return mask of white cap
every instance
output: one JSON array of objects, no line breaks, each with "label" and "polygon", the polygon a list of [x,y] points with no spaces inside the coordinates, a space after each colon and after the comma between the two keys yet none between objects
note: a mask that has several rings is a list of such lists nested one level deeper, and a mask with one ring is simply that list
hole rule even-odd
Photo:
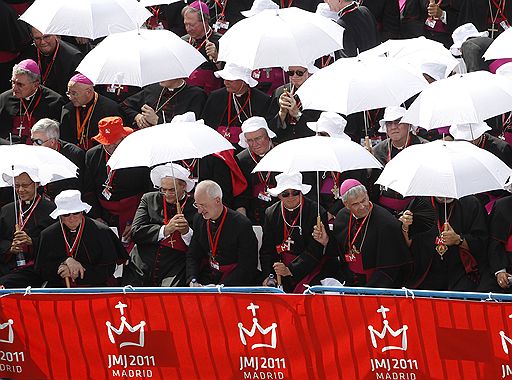
[{"label": "white cap", "polygon": [[243,148],[247,148],[248,146],[245,136],[245,133],[255,132],[261,129],[265,129],[268,137],[271,139],[276,137],[276,134],[270,130],[266,121],[263,117],[258,116],[254,116],[247,119],[242,123],[241,128],[241,132],[239,136],[239,145]]},{"label": "white cap", "polygon": [[480,123],[468,123],[464,124],[452,125],[449,130],[450,135],[456,140],[460,140],[471,141],[475,140],[482,136],[485,132],[491,129],[485,121]]},{"label": "white cap", "polygon": [[420,68],[422,72],[428,75],[437,81],[446,78],[446,75],[447,65],[440,63],[431,62],[421,63]]},{"label": "white cap", "polygon": [[294,173],[282,173],[276,176],[276,187],[268,190],[269,193],[274,196],[277,196],[284,191],[288,189],[300,190],[303,194],[307,194],[311,189],[311,185],[302,184],[302,174],[298,172]]},{"label": "white cap", "polygon": [[475,26],[471,23],[467,23],[462,25],[455,29],[452,34],[452,38],[454,42],[452,46],[450,47],[450,51],[453,55],[458,56],[462,54],[460,50],[463,43],[470,38],[477,37],[488,37],[488,31],[483,32],[479,32]]},{"label": "white cap", "polygon": [[227,80],[242,80],[246,83],[251,87],[255,87],[258,83],[257,81],[252,78],[252,70],[232,63],[227,63],[223,69],[215,72],[214,74],[217,78],[221,78]]},{"label": "white cap", "polygon": [[55,197],[55,203],[57,207],[49,216],[56,220],[59,216],[67,214],[80,212],[84,211],[87,213],[91,210],[91,206],[81,200],[81,194],[79,190],[64,190]]},{"label": "white cap", "polygon": [[150,177],[152,182],[155,187],[161,187],[161,180],[168,177],[173,178],[184,181],[186,184],[186,192],[191,192],[195,186],[195,182],[190,178],[190,171],[180,165],[172,163],[168,163],[166,164],[157,166],[150,171]]},{"label": "white cap", "polygon": [[[405,114],[407,110],[405,108],[397,106],[391,106],[386,108],[384,114],[383,118],[379,122],[380,127],[378,131],[380,133],[386,133],[386,122],[390,122],[398,120],[401,120],[402,118]],[[415,131],[416,127],[412,126],[412,130]]]},{"label": "white cap", "polygon": [[259,13],[265,10],[270,9],[279,9],[279,6],[271,0],[254,0],[253,4],[250,10],[242,11],[240,12],[243,16],[248,18],[254,16]]},{"label": "white cap", "polygon": [[328,133],[330,137],[346,139],[350,140],[350,137],[346,134],[344,132],[347,122],[343,117],[338,114],[334,112],[322,112],[317,122],[306,122],[308,128],[315,132],[324,132]]},{"label": "white cap", "polygon": [[328,4],[324,2],[322,2],[317,5],[316,13],[320,15],[330,19],[334,21],[338,21],[339,17],[337,12],[331,10]]},{"label": "white cap", "polygon": [[42,181],[39,175],[39,170],[34,167],[30,167],[18,166],[11,170],[2,173],[2,179],[11,187],[13,183],[12,179],[24,173],[28,173],[27,174],[33,182],[39,183],[44,186],[47,183],[44,181]]},{"label": "white cap", "polygon": [[507,77],[512,78],[512,62],[509,62],[502,65],[496,70],[496,74],[498,75],[502,75]]}]

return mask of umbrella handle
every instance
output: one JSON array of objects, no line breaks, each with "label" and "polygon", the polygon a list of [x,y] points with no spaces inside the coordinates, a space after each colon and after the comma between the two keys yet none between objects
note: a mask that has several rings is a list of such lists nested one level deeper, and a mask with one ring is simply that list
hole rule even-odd
[{"label": "umbrella handle", "polygon": [[276,275],[277,279],[277,284],[278,288],[282,288],[282,276],[278,274]]},{"label": "umbrella handle", "polygon": [[66,288],[71,288],[70,279],[70,277],[66,277],[64,278],[65,282]]},{"label": "umbrella handle", "polygon": [[371,154],[372,152],[372,147],[369,136],[366,135],[364,141],[364,146]]},{"label": "umbrella handle", "polygon": [[320,229],[322,224],[321,218],[319,214],[317,216],[317,228]]},{"label": "umbrella handle", "polygon": [[443,226],[443,231],[447,231],[449,230],[449,226],[448,222],[445,222]]},{"label": "umbrella handle", "polygon": [[182,214],[182,208],[178,200],[176,200],[176,210],[177,214]]}]

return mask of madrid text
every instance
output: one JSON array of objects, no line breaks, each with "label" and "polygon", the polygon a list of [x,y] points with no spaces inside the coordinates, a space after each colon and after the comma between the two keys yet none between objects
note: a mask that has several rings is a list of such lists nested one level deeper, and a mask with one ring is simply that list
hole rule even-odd
[{"label": "madrid text", "polygon": [[[147,368],[139,368],[142,367],[154,367],[156,363],[154,355],[128,355],[124,354],[116,355],[108,354],[108,368],[112,370],[112,376],[115,377],[142,378],[151,378],[153,374],[152,370]],[[122,367],[118,369],[112,367]]]},{"label": "madrid text", "polygon": [[370,359],[371,365],[371,369],[375,374],[377,379],[406,380],[416,380],[416,375],[414,371],[418,370],[418,364],[417,360],[409,359],[385,358],[381,359]]},{"label": "madrid text", "polygon": [[254,357],[240,356],[240,371],[243,371],[243,379],[285,379],[284,373],[280,370],[286,369],[286,363],[285,358],[259,357]]},{"label": "madrid text", "polygon": [[25,362],[25,356],[24,352],[20,351],[21,352],[0,351],[0,372],[9,373],[21,373],[23,370],[22,366],[17,363],[21,363]]}]

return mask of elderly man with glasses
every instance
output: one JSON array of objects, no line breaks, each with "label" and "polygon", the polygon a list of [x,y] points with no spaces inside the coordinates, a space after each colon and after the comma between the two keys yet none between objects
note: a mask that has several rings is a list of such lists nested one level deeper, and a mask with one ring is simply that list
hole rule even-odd
[{"label": "elderly man with glasses", "polygon": [[[145,265],[143,265],[144,275],[142,284],[146,286],[186,286],[185,270],[186,264],[186,255],[193,233],[191,226],[196,213],[193,196],[189,194],[196,184],[190,178],[190,171],[177,164],[168,163],[154,168],[150,174],[151,180],[157,191],[149,192],[143,195],[132,225],[132,237],[136,245],[138,254]],[[131,283],[129,278],[122,278],[127,283]],[[130,254],[134,256],[134,251]]]},{"label": "elderly man with glasses", "polygon": [[12,89],[0,94],[0,137],[8,139],[11,132],[14,142],[30,143],[30,128],[41,118],[46,117],[57,120],[59,119],[64,100],[59,94],[48,88],[40,84],[40,71],[36,62],[32,60],[28,59],[20,62],[13,67],[11,81]]}]

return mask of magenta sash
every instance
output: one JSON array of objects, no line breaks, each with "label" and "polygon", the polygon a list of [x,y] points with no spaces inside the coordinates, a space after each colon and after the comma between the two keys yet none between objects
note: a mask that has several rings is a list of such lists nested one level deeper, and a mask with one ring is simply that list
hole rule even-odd
[{"label": "magenta sash", "polygon": [[512,233],[508,238],[508,239],[505,245],[505,250],[512,253]]},{"label": "magenta sash", "polygon": [[213,91],[221,88],[222,83],[220,79],[215,77],[213,71],[209,70],[200,69],[196,69],[196,70],[192,72],[188,79],[186,80],[187,84],[193,86],[197,86],[203,88],[206,93],[208,94]]},{"label": "magenta sash", "polygon": [[219,133],[224,137],[230,142],[233,144],[238,144],[239,140],[239,136],[242,131],[240,126],[229,126],[231,127],[223,126],[218,126],[216,130]]},{"label": "magenta sash", "polygon": [[382,195],[379,198],[379,203],[380,205],[393,210],[398,211],[403,211],[411,201],[412,199],[411,197],[407,197],[403,199],[398,199],[389,197]]},{"label": "magenta sash", "polygon": [[235,270],[238,265],[238,263],[234,263],[234,264],[221,265],[219,266],[219,270],[222,274],[220,281],[222,283],[226,278],[228,276]]},{"label": "magenta sash", "polygon": [[[298,281],[294,288],[292,292],[298,294],[302,294],[306,289],[305,285],[310,283],[320,272],[323,265],[325,261],[326,257],[324,256],[321,260],[319,264],[308,274]],[[281,252],[283,262],[287,267],[297,256],[290,252]]]}]

